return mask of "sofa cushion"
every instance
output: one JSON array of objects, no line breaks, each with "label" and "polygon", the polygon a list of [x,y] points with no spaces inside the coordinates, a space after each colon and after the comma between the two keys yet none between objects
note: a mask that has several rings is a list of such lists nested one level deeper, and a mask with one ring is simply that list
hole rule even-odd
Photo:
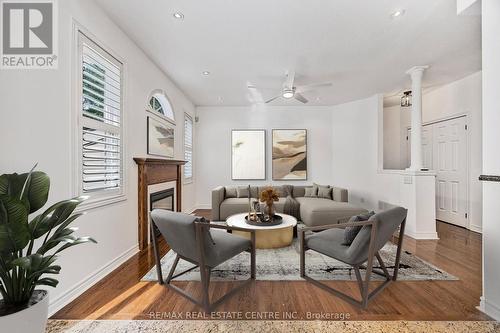
[{"label": "sofa cushion", "polygon": [[306,186],[298,186],[294,185],[293,188],[293,192],[292,190],[293,197],[304,197],[305,195],[305,190]]},{"label": "sofa cushion", "polygon": [[213,238],[215,245],[211,254],[207,256],[206,261],[207,265],[213,268],[231,258],[251,247],[251,240],[241,237],[237,235],[231,234],[221,230],[210,230],[211,237]]},{"label": "sofa cushion", "polygon": [[[220,220],[226,220],[230,216],[236,214],[247,212],[249,208],[248,205],[248,198],[227,198],[221,203],[220,208]],[[250,199],[254,202],[256,199]]]},{"label": "sofa cushion", "polygon": [[302,222],[309,226],[313,226],[326,225],[345,222],[351,217],[355,215],[366,213],[366,210],[345,202],[337,202],[332,200],[321,198],[299,197],[295,199],[300,203],[300,213]]},{"label": "sofa cushion", "polygon": [[238,186],[237,189],[237,197],[240,198],[247,198],[248,200],[249,192],[248,186]]},{"label": "sofa cushion", "polygon": [[275,190],[279,197],[286,197],[287,195],[286,190],[282,187],[284,186],[272,186],[274,190]]},{"label": "sofa cushion", "polygon": [[313,250],[323,254],[337,259],[350,264],[351,258],[349,251],[349,246],[347,246],[342,244],[344,235],[344,231],[341,229],[334,228],[326,230],[320,232],[314,233],[305,237],[305,243],[307,247]]},{"label": "sofa cushion", "polygon": [[260,189],[256,186],[251,186],[250,188],[250,192],[251,198],[255,198],[258,199],[259,197],[259,193],[258,189]]},{"label": "sofa cushion", "polygon": [[236,198],[237,196],[237,188],[234,186],[226,186],[225,189],[225,198]]}]

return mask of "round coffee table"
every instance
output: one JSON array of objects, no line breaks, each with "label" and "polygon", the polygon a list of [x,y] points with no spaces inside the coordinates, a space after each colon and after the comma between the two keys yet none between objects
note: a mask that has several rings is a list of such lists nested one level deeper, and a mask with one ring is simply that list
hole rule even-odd
[{"label": "round coffee table", "polygon": [[[263,249],[279,248],[291,245],[293,238],[293,229],[297,222],[295,217],[285,214],[277,214],[283,218],[283,222],[279,225],[271,226],[256,226],[247,224],[244,217],[248,215],[246,212],[241,214],[238,214],[228,217],[226,221],[227,225],[256,231],[256,248]],[[250,233],[241,231],[233,231],[234,234],[250,239]]]}]

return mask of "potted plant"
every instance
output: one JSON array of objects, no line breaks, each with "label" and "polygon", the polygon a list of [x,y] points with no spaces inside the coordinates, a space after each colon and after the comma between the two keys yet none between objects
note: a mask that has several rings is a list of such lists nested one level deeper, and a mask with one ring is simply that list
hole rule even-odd
[{"label": "potted plant", "polygon": [[277,192],[271,187],[269,187],[265,189],[260,193],[260,198],[259,198],[261,202],[265,203],[265,212],[271,219],[275,214],[275,209],[274,202],[275,202],[279,201],[279,197]]},{"label": "potted plant", "polygon": [[0,176],[0,293],[2,298],[0,302],[0,326],[2,332],[36,333],[45,331],[45,326],[47,321],[49,300],[47,291],[36,289],[40,286],[56,287],[59,281],[47,275],[58,275],[62,267],[55,264],[59,253],[73,246],[91,241],[96,242],[90,237],[77,237],[72,234],[78,229],[69,225],[82,214],[73,214],[74,210],[86,197],[80,197],[59,202],[51,206],[42,213],[29,220],[29,215],[34,213],[44,206],[48,198],[50,182],[49,178],[45,173],[33,170],[28,173],[20,174],[4,174]]}]

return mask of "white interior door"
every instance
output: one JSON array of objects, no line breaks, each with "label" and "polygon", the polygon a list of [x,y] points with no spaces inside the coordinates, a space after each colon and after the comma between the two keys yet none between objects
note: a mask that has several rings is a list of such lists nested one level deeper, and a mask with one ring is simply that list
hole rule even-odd
[{"label": "white interior door", "polygon": [[437,173],[436,180],[436,218],[443,221],[466,227],[467,225],[467,219],[466,215],[467,211],[467,146],[466,127],[465,117],[454,119],[433,124],[434,130],[434,169]]}]

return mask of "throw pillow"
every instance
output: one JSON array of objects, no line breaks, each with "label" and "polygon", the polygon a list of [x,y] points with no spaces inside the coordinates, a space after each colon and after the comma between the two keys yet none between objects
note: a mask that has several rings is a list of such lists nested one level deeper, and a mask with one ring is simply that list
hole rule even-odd
[{"label": "throw pillow", "polygon": [[317,186],[313,186],[311,187],[306,187],[305,189],[305,193],[304,197],[317,197],[318,192],[318,188]]},{"label": "throw pillow", "polygon": [[[211,233],[209,228],[207,229],[205,229],[206,239],[207,241],[212,243],[214,245],[216,244],[212,237]],[[200,222],[209,223],[211,222],[203,217],[198,217],[198,215],[195,219],[195,222]]]},{"label": "throw pillow", "polygon": [[318,186],[318,197],[332,200],[332,188],[328,186],[329,187],[323,186]]},{"label": "throw pillow", "polygon": [[[364,226],[349,226],[351,227],[346,227],[344,230],[344,240],[342,244],[343,245],[350,246],[362,228]],[[354,216],[349,219],[348,223],[367,221],[369,218],[375,214],[372,210],[371,212]]]},{"label": "throw pillow", "polygon": [[225,189],[225,198],[236,198],[237,196],[237,190],[235,186],[226,186]]},{"label": "throw pillow", "polygon": [[248,198],[249,194],[248,186],[238,186],[237,189],[237,197],[240,198]]}]

